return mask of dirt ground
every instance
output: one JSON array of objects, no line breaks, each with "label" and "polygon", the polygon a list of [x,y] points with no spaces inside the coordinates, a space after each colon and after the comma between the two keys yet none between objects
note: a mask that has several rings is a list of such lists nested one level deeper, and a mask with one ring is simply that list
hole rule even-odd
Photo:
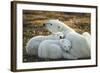
[{"label": "dirt ground", "polygon": [[[23,52],[23,62],[35,62],[44,61],[44,59],[41,59],[35,56],[31,56],[27,55],[26,51],[25,50],[26,43],[27,43],[29,39],[35,36],[40,35],[48,35],[52,33],[47,30],[42,28],[43,22],[47,21],[45,20],[54,19],[58,19],[63,22],[67,25],[72,28],[77,32],[81,34],[81,33],[86,32],[92,33],[90,32],[91,28],[90,30],[91,24],[90,26],[91,22],[91,14],[87,13],[73,13],[69,12],[71,13],[65,12],[58,12],[42,11],[35,11],[23,10],[23,50],[22,48]],[[66,60],[64,59],[58,59],[61,60]]]}]

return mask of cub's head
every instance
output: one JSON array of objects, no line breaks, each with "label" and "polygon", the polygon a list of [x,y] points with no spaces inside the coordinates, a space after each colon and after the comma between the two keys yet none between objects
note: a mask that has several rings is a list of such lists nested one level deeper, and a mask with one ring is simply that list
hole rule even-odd
[{"label": "cub's head", "polygon": [[64,51],[69,52],[72,47],[72,45],[70,41],[66,39],[60,39],[61,46]]},{"label": "cub's head", "polygon": [[65,37],[63,33],[61,32],[55,32],[57,33],[53,33],[53,36],[59,39],[64,39]]}]

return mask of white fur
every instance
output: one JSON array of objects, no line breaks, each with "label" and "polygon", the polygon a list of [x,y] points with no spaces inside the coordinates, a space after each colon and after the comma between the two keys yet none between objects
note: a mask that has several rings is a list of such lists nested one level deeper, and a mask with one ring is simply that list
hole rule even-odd
[{"label": "white fur", "polygon": [[90,48],[88,44],[86,39],[84,38],[85,37],[77,33],[73,32],[69,32],[66,36],[66,39],[70,40],[72,44],[72,49],[70,50],[70,54],[71,54],[77,57],[78,58],[86,58],[90,57]]},{"label": "white fur", "polygon": [[[47,58],[52,59],[57,59],[61,58],[72,59],[77,59],[77,58],[68,53],[68,52],[71,48],[71,42],[65,39],[62,39],[58,40],[46,40],[41,43],[38,50],[38,55],[40,58],[44,58],[49,59]],[[66,51],[67,51],[67,52],[66,52]]]},{"label": "white fur", "polygon": [[84,36],[87,41],[90,48],[91,48],[91,36],[88,32],[84,32],[82,35]]},{"label": "white fur", "polygon": [[58,20],[52,19],[51,20],[47,20],[44,24],[45,24],[44,27],[45,28],[51,32],[53,33],[66,31],[68,32],[71,31],[72,32],[73,31],[74,33],[74,30],[62,22]]},{"label": "white fur", "polygon": [[71,28],[69,26],[58,20],[47,20],[49,21],[45,22],[45,24],[44,28],[48,29],[50,32],[54,33],[59,32],[63,32],[64,35],[66,39],[69,39],[67,40],[71,41],[72,45],[72,50],[71,48],[70,54],[71,54],[77,57],[78,58],[83,58],[90,57],[90,48],[87,41],[88,41],[90,40],[86,40],[86,38],[82,35],[76,32]]},{"label": "white fur", "polygon": [[39,46],[42,41],[50,39],[53,40],[57,40],[64,37],[63,33],[62,32],[58,32],[51,35],[45,36],[36,36],[31,38],[28,42],[26,46],[26,50],[27,54],[32,55],[37,55],[38,49]]}]

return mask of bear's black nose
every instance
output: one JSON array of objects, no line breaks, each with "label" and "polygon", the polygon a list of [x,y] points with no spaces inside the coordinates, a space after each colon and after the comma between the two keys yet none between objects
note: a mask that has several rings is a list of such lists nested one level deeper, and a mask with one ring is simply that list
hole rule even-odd
[{"label": "bear's black nose", "polygon": [[66,53],[69,53],[68,49],[67,51],[66,49]]},{"label": "bear's black nose", "polygon": [[62,35],[61,37],[60,35],[60,39],[63,39]]},{"label": "bear's black nose", "polygon": [[52,26],[51,22],[50,25]]},{"label": "bear's black nose", "polygon": [[45,24],[42,25],[45,26]]}]

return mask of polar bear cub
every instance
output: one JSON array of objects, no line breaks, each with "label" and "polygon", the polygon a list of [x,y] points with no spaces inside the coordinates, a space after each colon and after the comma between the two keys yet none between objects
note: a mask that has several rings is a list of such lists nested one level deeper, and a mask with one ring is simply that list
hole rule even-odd
[{"label": "polar bear cub", "polygon": [[72,46],[70,41],[65,39],[61,39],[59,40],[46,40],[41,43],[38,50],[38,55],[40,58],[51,59],[57,59],[61,58],[70,59],[75,59],[77,58],[68,53],[69,50],[70,52],[71,46]]},{"label": "polar bear cub", "polygon": [[50,39],[55,40],[62,39],[64,36],[62,32],[58,32],[47,36],[41,36],[43,35],[39,36],[36,36],[31,38],[26,45],[26,50],[27,54],[32,55],[37,55],[38,49],[39,46],[42,41]]}]

